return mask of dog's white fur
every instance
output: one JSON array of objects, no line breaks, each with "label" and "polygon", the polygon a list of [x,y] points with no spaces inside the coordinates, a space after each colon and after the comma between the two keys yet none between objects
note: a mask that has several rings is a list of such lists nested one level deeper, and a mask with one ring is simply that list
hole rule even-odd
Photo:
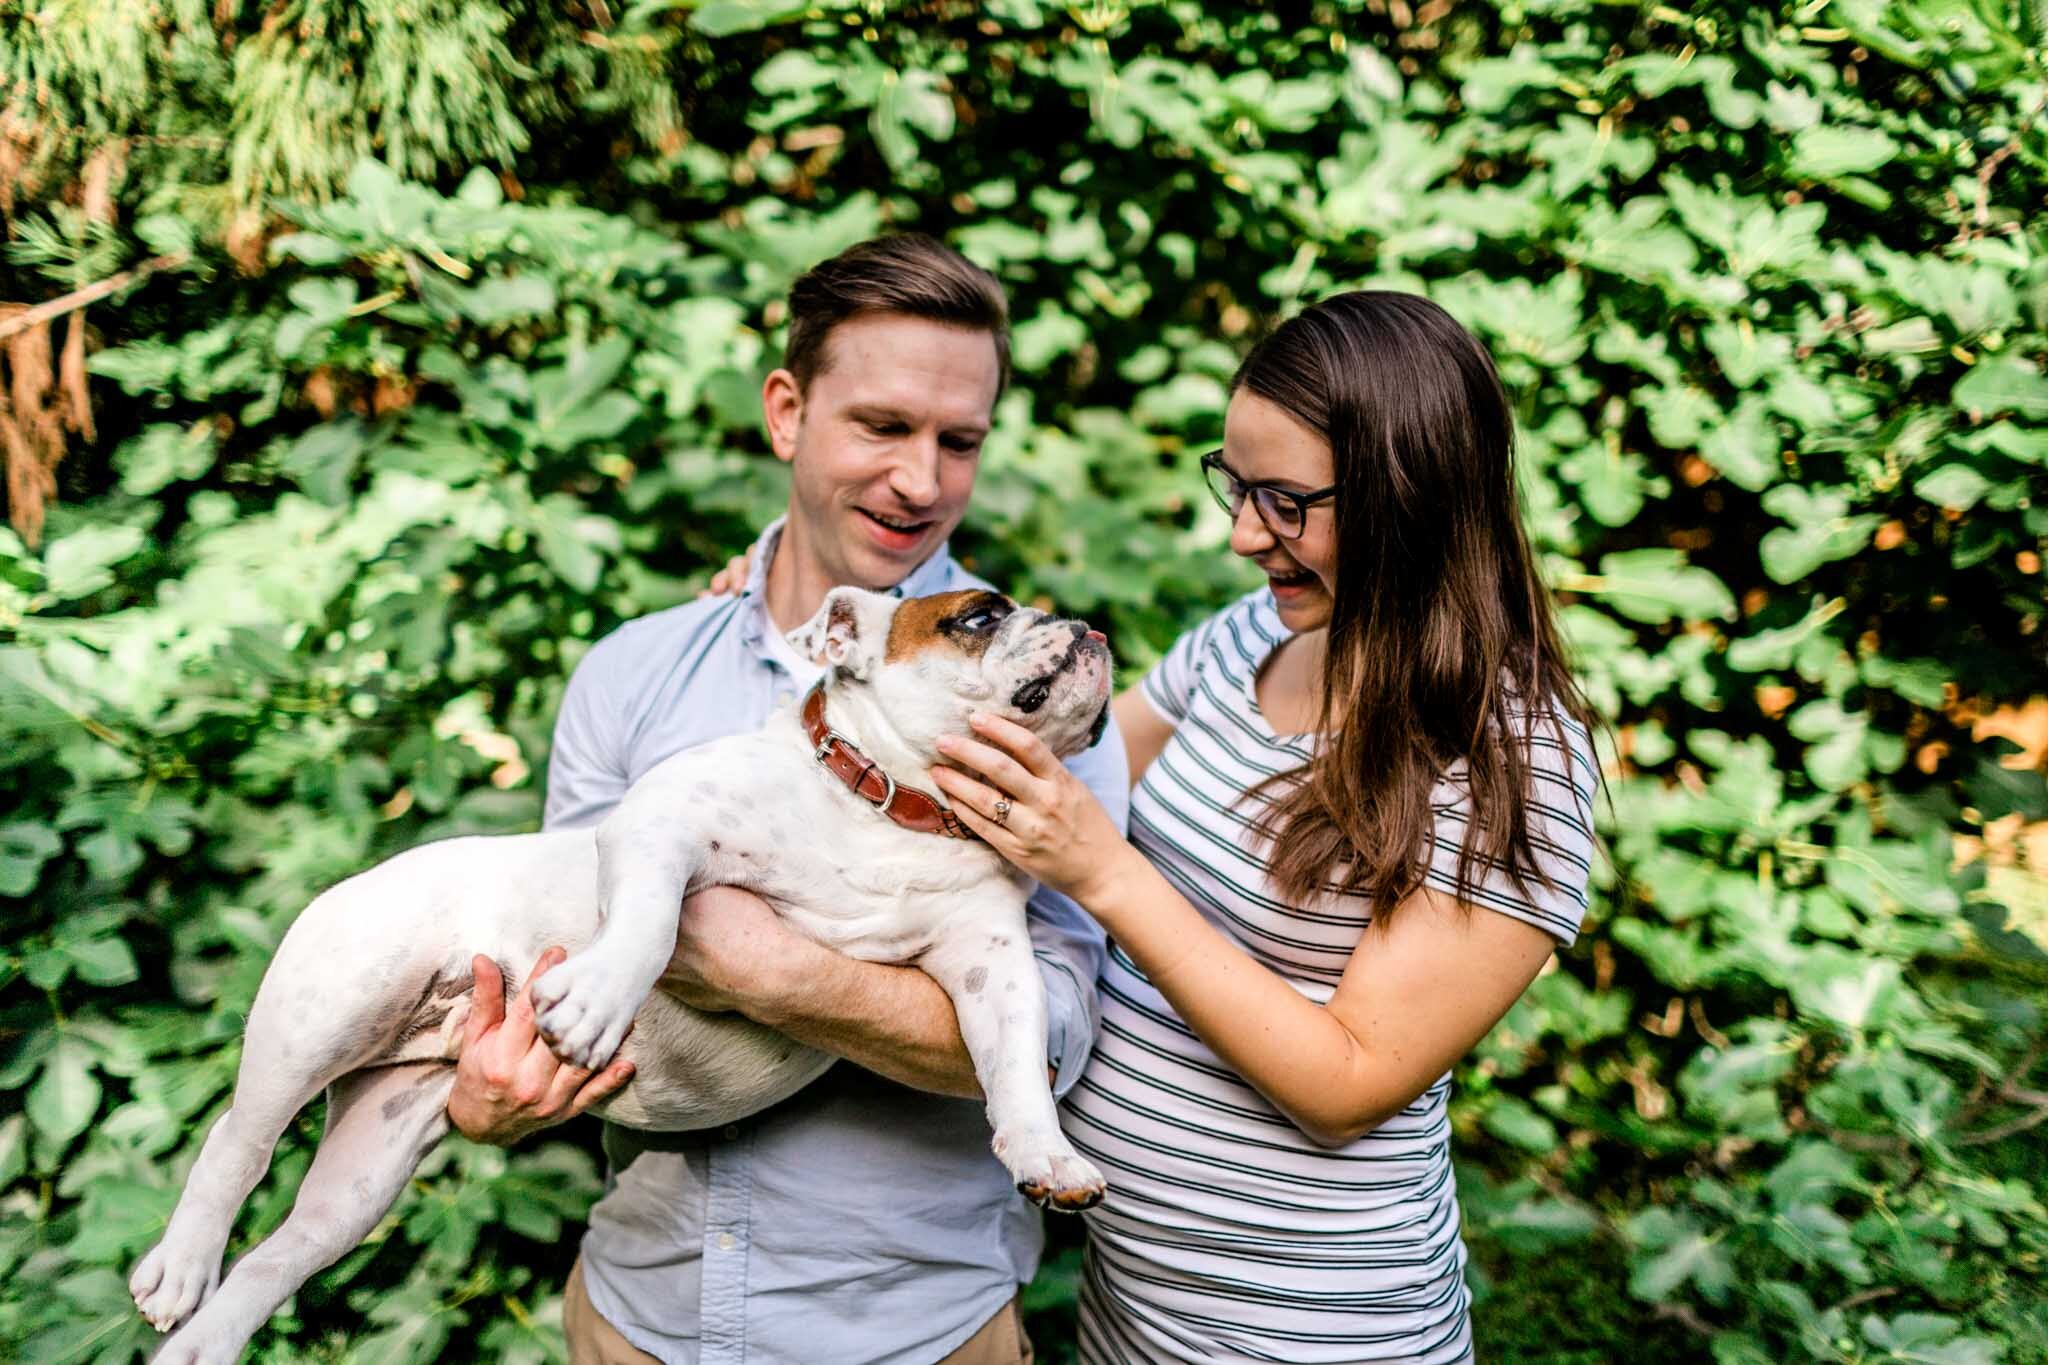
[{"label": "dog's white fur", "polygon": [[[723,1125],[794,1094],[833,1060],[736,1014],[703,1014],[653,990],[673,951],[679,904],[689,889],[727,883],[759,892],[797,929],[854,958],[918,964],[947,990],[986,1098],[995,1152],[1027,1195],[1071,1208],[1095,1202],[1104,1181],[1061,1135],[1045,1076],[1045,1001],[1025,922],[1026,883],[984,844],[903,830],[820,768],[792,706],[760,729],[674,755],[645,775],[597,830],[447,840],[405,852],[325,892],[300,915],[270,965],[251,1011],[233,1104],[210,1131],[164,1237],[133,1272],[130,1287],[145,1318],[172,1335],[155,1359],[177,1365],[231,1361],[284,1298],[367,1236],[448,1126],[446,1108],[469,1007],[472,954],[488,953],[506,974],[560,943],[571,956],[533,984],[540,1030],[563,1059],[595,1068],[622,1048],[637,1073],[601,1110],[610,1120],[650,1130]],[[1029,725],[1062,755],[1083,748],[1109,696],[1108,652],[1083,627],[982,594],[950,594],[961,606],[946,628],[898,629],[896,599],[838,588],[791,642],[829,669],[827,723],[901,780],[920,784],[941,733],[965,733],[968,713],[987,709]],[[327,1088],[326,1131],[288,1220],[220,1280],[222,1256],[239,1207],[267,1168],[277,1139],[300,1107]],[[937,622],[937,598],[904,618]],[[1050,682],[1033,706],[1026,689]]]}]

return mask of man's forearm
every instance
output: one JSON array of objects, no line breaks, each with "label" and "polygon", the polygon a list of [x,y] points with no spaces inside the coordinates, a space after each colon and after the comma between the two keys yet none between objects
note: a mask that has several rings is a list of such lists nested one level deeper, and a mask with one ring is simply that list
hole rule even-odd
[{"label": "man's forearm", "polygon": [[956,1097],[979,1099],[984,1096],[960,1034],[952,1001],[932,978],[917,968],[867,962],[821,950],[802,990],[786,992],[774,1004],[749,1010],[749,1015],[803,1043],[834,1053],[887,1078],[918,1089]]}]

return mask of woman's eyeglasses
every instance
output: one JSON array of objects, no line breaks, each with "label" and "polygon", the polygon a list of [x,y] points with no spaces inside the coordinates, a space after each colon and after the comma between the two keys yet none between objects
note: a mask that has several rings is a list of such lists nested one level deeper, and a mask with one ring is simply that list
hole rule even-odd
[{"label": "woman's eyeglasses", "polygon": [[1234,519],[1240,515],[1245,499],[1249,496],[1263,523],[1277,536],[1288,540],[1298,539],[1304,532],[1309,507],[1334,497],[1337,485],[1306,493],[1299,493],[1267,483],[1242,481],[1223,464],[1219,450],[1202,455],[1200,462],[1207,485],[1218,504]]}]

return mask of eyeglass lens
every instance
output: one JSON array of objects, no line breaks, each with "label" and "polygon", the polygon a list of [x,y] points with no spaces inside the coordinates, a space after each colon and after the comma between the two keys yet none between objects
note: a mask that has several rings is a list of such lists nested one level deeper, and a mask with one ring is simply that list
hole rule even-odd
[{"label": "eyeglass lens", "polygon": [[1277,490],[1262,486],[1247,487],[1218,463],[1205,464],[1204,472],[1212,494],[1220,505],[1234,518],[1239,515],[1248,492],[1260,517],[1271,530],[1285,538],[1298,538],[1304,528],[1304,514],[1301,506]]}]

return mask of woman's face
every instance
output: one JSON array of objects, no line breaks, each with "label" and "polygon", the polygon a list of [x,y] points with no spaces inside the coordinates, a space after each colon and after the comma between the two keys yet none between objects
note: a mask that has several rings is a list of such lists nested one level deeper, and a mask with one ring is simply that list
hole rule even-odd
[{"label": "woman's face", "polygon": [[[1257,564],[1266,573],[1283,625],[1296,634],[1317,630],[1330,623],[1336,577],[1335,500],[1324,500],[1308,508],[1305,528],[1298,540],[1278,537],[1260,516],[1253,498],[1246,497],[1235,520],[1230,541],[1233,552]],[[1325,440],[1278,405],[1242,388],[1231,399],[1226,414],[1222,461],[1231,473],[1244,484],[1265,483],[1298,493],[1312,493],[1335,483],[1333,452]]]}]

